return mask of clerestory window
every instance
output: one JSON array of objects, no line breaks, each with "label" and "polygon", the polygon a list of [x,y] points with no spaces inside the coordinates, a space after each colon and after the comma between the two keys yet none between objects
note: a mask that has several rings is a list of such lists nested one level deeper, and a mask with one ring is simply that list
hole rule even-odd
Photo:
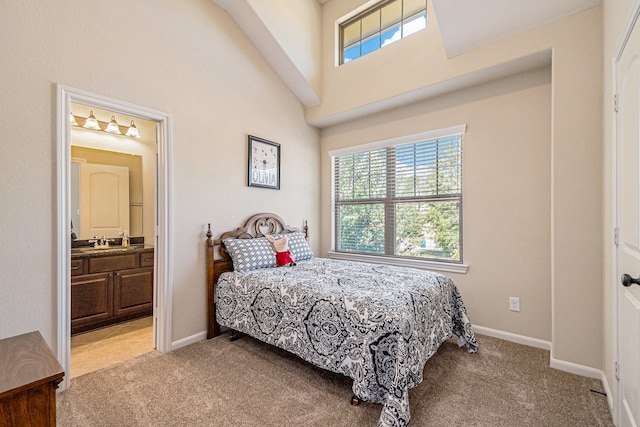
[{"label": "clerestory window", "polygon": [[465,125],[403,138],[399,140],[368,144],[366,150],[348,149],[330,153],[333,157],[334,252],[363,254],[387,257],[407,257],[440,262],[462,263],[462,144]]},{"label": "clerestory window", "polygon": [[347,20],[339,25],[339,45],[340,57],[339,64],[344,64],[381,48],[426,28],[426,0],[385,0]]}]

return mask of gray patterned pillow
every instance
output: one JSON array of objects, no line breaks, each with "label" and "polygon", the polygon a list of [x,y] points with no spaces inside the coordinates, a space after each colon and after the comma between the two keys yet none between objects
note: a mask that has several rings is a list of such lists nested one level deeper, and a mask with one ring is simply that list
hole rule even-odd
[{"label": "gray patterned pillow", "polygon": [[265,237],[251,239],[238,239],[230,238],[223,241],[226,249],[233,261],[234,271],[240,272],[244,272],[256,269],[265,268],[276,267],[276,261],[273,246]]},{"label": "gray patterned pillow", "polygon": [[277,240],[285,235],[289,236],[289,240],[288,244],[290,252],[292,253],[294,257],[296,262],[306,260],[313,258],[313,253],[306,240],[302,232],[293,232],[295,233],[279,234],[274,234],[273,237]]}]

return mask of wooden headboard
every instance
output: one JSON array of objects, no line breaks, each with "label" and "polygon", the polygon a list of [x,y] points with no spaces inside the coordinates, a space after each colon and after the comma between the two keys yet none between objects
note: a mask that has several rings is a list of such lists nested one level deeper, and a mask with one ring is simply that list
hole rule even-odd
[{"label": "wooden headboard", "polygon": [[[289,233],[301,230],[285,224],[280,216],[272,213],[260,213],[249,218],[242,227],[223,233],[219,238],[212,240],[211,224],[208,224],[206,244],[207,288],[207,338],[210,339],[220,334],[220,326],[216,320],[215,286],[221,273],[233,271],[233,263],[222,242],[226,238],[249,239],[263,237],[268,234],[283,233]],[[306,238],[308,238],[308,228],[305,221],[303,229]],[[218,248],[219,259],[215,259],[215,249],[216,245]]]}]

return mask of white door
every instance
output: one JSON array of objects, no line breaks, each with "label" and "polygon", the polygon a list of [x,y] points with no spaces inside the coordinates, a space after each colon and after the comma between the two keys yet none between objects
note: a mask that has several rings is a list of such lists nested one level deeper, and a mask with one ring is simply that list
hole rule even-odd
[{"label": "white door", "polygon": [[87,163],[82,163],[80,167],[80,221],[81,239],[88,239],[94,236],[118,237],[121,232],[129,229],[129,169],[126,167]]},{"label": "white door", "polygon": [[616,285],[618,362],[619,374],[617,401],[618,427],[637,426],[640,422],[640,284],[633,282],[640,277],[640,26],[636,25],[631,31],[631,35],[616,64],[618,104],[618,112],[616,118],[616,176],[617,223],[619,230],[619,243],[617,251],[617,272],[620,279]]}]

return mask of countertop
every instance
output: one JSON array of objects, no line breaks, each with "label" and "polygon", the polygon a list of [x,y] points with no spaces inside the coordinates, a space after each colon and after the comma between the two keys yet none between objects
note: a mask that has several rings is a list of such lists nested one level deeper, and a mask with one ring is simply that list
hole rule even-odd
[{"label": "countertop", "polygon": [[145,245],[132,245],[132,246],[124,248],[120,246],[111,246],[108,248],[100,248],[98,249],[90,247],[74,248],[71,249],[71,259],[76,259],[97,257],[114,255],[118,255],[147,252],[153,252],[154,248],[153,246]]}]

